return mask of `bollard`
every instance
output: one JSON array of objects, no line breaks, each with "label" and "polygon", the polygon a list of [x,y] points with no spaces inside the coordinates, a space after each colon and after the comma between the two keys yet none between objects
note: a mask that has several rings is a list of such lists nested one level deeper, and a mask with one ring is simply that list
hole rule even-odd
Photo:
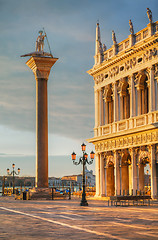
[{"label": "bollard", "polygon": [[52,201],[54,199],[53,192],[54,187],[53,189],[52,187]]},{"label": "bollard", "polygon": [[69,188],[69,200],[71,200],[71,188]]},{"label": "bollard", "polygon": [[27,194],[25,190],[23,193],[23,200],[27,200],[27,198],[26,194]]}]

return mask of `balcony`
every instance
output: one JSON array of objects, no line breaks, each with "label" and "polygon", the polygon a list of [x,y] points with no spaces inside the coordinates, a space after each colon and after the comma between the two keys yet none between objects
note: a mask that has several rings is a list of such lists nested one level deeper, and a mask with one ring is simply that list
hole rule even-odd
[{"label": "balcony", "polygon": [[133,130],[134,132],[138,130],[138,132],[140,128],[144,127],[144,129],[148,129],[151,125],[158,124],[158,111],[155,111],[153,112],[141,115],[126,119],[101,126],[97,127],[99,128],[94,128],[94,137],[107,136],[111,134],[121,133],[124,134],[124,132],[129,130]]}]

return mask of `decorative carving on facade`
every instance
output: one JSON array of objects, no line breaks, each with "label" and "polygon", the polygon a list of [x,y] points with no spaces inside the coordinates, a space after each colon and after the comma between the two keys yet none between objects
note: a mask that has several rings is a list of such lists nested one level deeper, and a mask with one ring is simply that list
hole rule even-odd
[{"label": "decorative carving on facade", "polygon": [[[116,150],[120,148],[125,149],[123,148],[137,147],[144,144],[146,145],[155,144],[155,142],[158,142],[158,131],[153,131],[151,132],[145,133],[141,133],[136,135],[124,137],[118,137],[117,139],[113,140],[105,140],[101,143],[103,143],[102,151],[106,152],[107,151],[111,151],[116,149]],[[95,146],[96,153],[101,151],[101,148],[100,143],[96,143]],[[150,153],[150,151],[148,148],[148,152]]]},{"label": "decorative carving on facade", "polygon": [[140,150],[139,153],[138,165],[140,166],[140,164],[147,165],[145,164],[150,163],[150,154],[147,150],[143,149],[144,150]]},{"label": "decorative carving on facade", "polygon": [[146,50],[146,52],[140,56],[136,58],[137,57],[134,57],[124,62],[124,64],[120,66],[118,65],[114,67],[111,68],[107,73],[98,75],[98,76],[94,78],[95,83],[98,84],[102,82],[108,78],[109,79],[110,79],[116,76],[122,72],[127,71],[131,69],[137,65],[139,61],[139,63],[144,63],[150,60],[152,60],[152,58],[158,56],[158,50],[155,48],[151,48],[153,49]]},{"label": "decorative carving on facade", "polygon": [[114,166],[115,162],[114,161],[114,157],[111,152],[110,154],[106,156],[106,166],[109,167]]}]

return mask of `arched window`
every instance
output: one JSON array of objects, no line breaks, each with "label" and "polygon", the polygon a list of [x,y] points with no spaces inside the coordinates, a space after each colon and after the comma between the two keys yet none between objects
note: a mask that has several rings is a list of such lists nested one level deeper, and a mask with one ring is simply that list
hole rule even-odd
[{"label": "arched window", "polygon": [[137,103],[140,104],[140,114],[144,114],[148,113],[149,109],[149,102],[148,97],[149,99],[148,94],[149,96],[148,91],[148,87],[147,83],[148,79],[146,75],[144,73],[140,79],[139,88],[140,100],[141,101]]}]

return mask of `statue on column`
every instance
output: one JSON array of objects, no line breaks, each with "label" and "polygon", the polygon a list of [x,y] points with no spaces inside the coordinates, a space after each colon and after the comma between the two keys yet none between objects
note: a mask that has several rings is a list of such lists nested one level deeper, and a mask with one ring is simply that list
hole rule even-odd
[{"label": "statue on column", "polygon": [[133,25],[131,19],[129,21],[130,31],[133,36],[134,34],[134,30]]},{"label": "statue on column", "polygon": [[149,22],[152,23],[152,13],[150,9],[148,7],[147,9],[147,15],[149,19]]},{"label": "statue on column", "polygon": [[37,37],[36,44],[36,51],[43,51],[44,47],[44,39],[46,36],[46,32],[43,36],[43,31],[39,31],[39,36]]},{"label": "statue on column", "polygon": [[112,38],[114,46],[116,44],[117,44],[115,33],[112,29]]}]

